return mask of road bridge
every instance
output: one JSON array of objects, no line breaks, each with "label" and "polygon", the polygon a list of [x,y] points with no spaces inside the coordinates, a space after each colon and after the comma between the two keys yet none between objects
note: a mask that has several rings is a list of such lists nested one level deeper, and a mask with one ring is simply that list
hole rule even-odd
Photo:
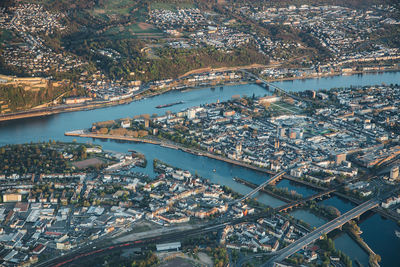
[{"label": "road bridge", "polygon": [[271,87],[273,88],[280,93],[291,97],[292,98],[299,101],[308,101],[288,92],[281,88],[263,79],[252,73],[251,73],[244,69],[240,70],[247,75],[255,79],[268,86],[268,88]]},{"label": "road bridge", "polygon": [[235,201],[234,203],[240,202],[252,196],[267,185],[275,182],[281,178],[286,172],[287,171],[282,171],[272,177],[268,179],[257,187],[251,191],[241,198]]},{"label": "road bridge", "polygon": [[276,252],[276,255],[262,266],[274,266],[274,263],[283,261],[285,259],[295,253],[299,250],[310,244],[324,235],[327,234],[335,229],[339,228],[349,221],[360,216],[365,212],[378,206],[380,202],[376,199],[371,199],[354,208],[335,219],[323,225],[312,232],[306,235],[294,242],[288,246]]}]

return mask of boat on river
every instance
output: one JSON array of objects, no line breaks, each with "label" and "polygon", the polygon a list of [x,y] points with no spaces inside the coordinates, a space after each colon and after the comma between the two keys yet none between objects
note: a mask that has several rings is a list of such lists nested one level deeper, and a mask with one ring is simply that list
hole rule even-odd
[{"label": "boat on river", "polygon": [[399,238],[400,238],[400,231],[396,230],[395,231],[395,235]]},{"label": "boat on river", "polygon": [[181,101],[177,102],[166,104],[156,106],[157,109],[169,107],[176,105],[183,104],[184,102],[185,101]]}]

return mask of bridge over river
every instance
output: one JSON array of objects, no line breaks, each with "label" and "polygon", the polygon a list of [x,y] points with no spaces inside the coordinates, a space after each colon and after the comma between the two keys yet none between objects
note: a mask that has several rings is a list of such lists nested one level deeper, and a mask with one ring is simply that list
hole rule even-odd
[{"label": "bridge over river", "polygon": [[349,221],[360,216],[365,212],[378,206],[380,202],[376,199],[371,199],[354,208],[335,219],[321,226],[315,230],[292,243],[286,247],[276,252],[274,257],[273,257],[262,266],[274,266],[276,262],[280,262],[321,237],[322,236],[329,233],[335,229],[339,228],[345,224]]},{"label": "bridge over river", "polygon": [[235,203],[240,202],[247,199],[255,194],[267,185],[273,183],[281,178],[286,172],[287,171],[281,171],[272,177],[268,179],[261,184],[257,187],[245,195],[241,198],[233,202]]}]

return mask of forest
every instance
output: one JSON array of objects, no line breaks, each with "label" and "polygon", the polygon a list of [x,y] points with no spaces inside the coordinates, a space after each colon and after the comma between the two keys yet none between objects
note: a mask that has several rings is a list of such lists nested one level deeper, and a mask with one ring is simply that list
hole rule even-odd
[{"label": "forest", "polygon": [[53,141],[48,142],[29,144],[7,145],[0,148],[0,169],[3,175],[35,173],[33,174],[50,173],[65,173],[73,171],[72,165],[67,162],[70,160],[64,157],[63,153],[67,151],[71,154],[73,160],[81,160],[86,159],[87,155],[85,146],[76,144],[72,145],[59,144]]},{"label": "forest", "polygon": [[0,101],[0,112],[6,111],[6,113],[12,112],[16,112],[24,110],[46,103],[50,102],[62,94],[64,97],[73,96],[82,96],[87,94],[87,92],[77,87],[73,87],[73,85],[69,83],[58,87],[54,87],[50,82],[47,87],[41,88],[37,90],[25,90],[22,86],[8,85],[0,84],[0,99],[4,101]]}]

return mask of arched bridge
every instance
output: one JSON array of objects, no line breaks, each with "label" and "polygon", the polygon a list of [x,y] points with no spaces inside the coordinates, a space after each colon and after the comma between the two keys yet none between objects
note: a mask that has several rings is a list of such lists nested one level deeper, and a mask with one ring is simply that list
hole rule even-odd
[{"label": "arched bridge", "polygon": [[280,212],[286,212],[286,211],[298,206],[300,206],[306,203],[306,202],[311,201],[315,199],[322,198],[322,197],[330,194],[336,191],[336,189],[328,189],[330,190],[323,191],[303,199],[286,204],[275,209],[275,211]]}]

